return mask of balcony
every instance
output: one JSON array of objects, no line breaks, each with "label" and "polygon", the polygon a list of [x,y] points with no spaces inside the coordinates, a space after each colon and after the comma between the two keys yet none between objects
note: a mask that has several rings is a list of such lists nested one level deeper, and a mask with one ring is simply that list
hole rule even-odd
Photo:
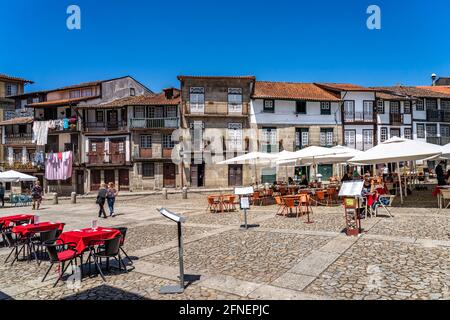
[{"label": "balcony", "polygon": [[3,164],[4,170],[9,170],[22,171],[33,171],[41,169],[43,169],[43,165],[41,166],[36,165],[32,162],[29,162],[25,163],[21,161],[14,160],[13,163],[6,162]]},{"label": "balcony", "polygon": [[130,119],[130,128],[133,129],[174,129],[178,128],[179,124],[179,118],[175,117],[177,118],[136,118]]},{"label": "balcony", "polygon": [[127,122],[125,121],[107,121],[105,122],[85,122],[84,125],[84,132],[87,133],[102,133],[111,132],[124,131],[128,131]]},{"label": "balcony", "polygon": [[104,152],[88,152],[87,155],[88,161],[88,165],[125,165],[126,161],[126,157],[125,153],[116,153],[108,154]]},{"label": "balcony", "polygon": [[450,143],[450,137],[442,137],[432,136],[428,135],[426,139],[426,142],[429,143],[443,146]]},{"label": "balcony", "polygon": [[207,102],[204,104],[199,105],[199,104],[191,106],[189,102],[185,102],[183,105],[183,109],[185,116],[198,117],[204,117],[225,116],[244,117],[248,116],[249,103],[236,104],[232,104],[225,102]]},{"label": "balcony", "polygon": [[372,123],[376,120],[373,113],[355,112],[344,112],[344,122],[347,123],[362,123],[360,122],[368,123]]},{"label": "balcony", "polygon": [[5,135],[5,144],[16,145],[22,145],[22,144],[26,145],[33,144],[32,141],[32,134],[30,133],[20,133],[16,134],[9,134]]},{"label": "balcony", "polygon": [[401,126],[403,123],[403,115],[398,113],[391,113],[390,116],[390,124],[396,126]]},{"label": "balcony", "polygon": [[448,110],[427,110],[427,121],[432,122],[450,122],[450,111]]},{"label": "balcony", "polygon": [[34,115],[34,109],[32,108],[20,108],[22,109],[9,110],[5,110],[4,113],[4,120],[8,120],[16,118],[27,117],[33,117]]},{"label": "balcony", "polygon": [[133,152],[133,157],[136,159],[171,159],[172,157],[172,153],[173,149],[171,148],[164,148],[159,152],[153,152],[153,148],[142,148],[138,146],[135,146]]}]

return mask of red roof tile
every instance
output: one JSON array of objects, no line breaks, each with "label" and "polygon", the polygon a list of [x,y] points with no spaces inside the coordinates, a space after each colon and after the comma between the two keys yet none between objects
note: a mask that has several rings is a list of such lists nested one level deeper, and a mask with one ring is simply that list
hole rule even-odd
[{"label": "red roof tile", "polygon": [[255,88],[253,98],[282,99],[306,100],[313,101],[340,101],[339,96],[323,89],[315,84],[311,83],[300,83],[278,82],[255,81]]},{"label": "red roof tile", "polygon": [[317,83],[315,84],[325,89],[328,89],[334,91],[367,91],[371,92],[376,91],[372,88],[369,88],[353,84],[343,83]]},{"label": "red roof tile", "polygon": [[2,79],[14,81],[26,83],[30,83],[30,84],[34,83],[33,81],[22,78],[10,76],[5,74],[0,74],[0,79]]},{"label": "red roof tile", "polygon": [[14,118],[9,120],[5,120],[0,122],[0,126],[12,125],[19,124],[28,124],[33,122],[33,118],[31,117],[21,117],[17,118]]},{"label": "red roof tile", "polygon": [[28,107],[36,107],[55,106],[59,106],[71,104],[76,104],[79,102],[99,98],[98,94],[97,96],[85,97],[68,99],[56,100],[47,101],[29,104],[28,103]]},{"label": "red roof tile", "polygon": [[177,80],[182,80],[191,78],[204,79],[239,79],[256,80],[256,77],[254,76],[200,76],[202,75],[194,76],[187,76],[181,75],[177,77],[179,79]]}]

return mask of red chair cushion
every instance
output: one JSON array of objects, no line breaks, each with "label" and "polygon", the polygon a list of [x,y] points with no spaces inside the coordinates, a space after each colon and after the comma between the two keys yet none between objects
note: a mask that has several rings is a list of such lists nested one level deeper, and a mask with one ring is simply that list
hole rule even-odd
[{"label": "red chair cushion", "polygon": [[77,253],[74,251],[70,250],[66,250],[58,253],[58,257],[59,261],[66,261],[72,259],[76,256]]}]

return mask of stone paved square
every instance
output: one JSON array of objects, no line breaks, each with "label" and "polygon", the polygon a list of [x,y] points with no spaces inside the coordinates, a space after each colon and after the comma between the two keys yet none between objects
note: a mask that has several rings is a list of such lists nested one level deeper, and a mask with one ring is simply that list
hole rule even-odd
[{"label": "stone paved square", "polygon": [[[347,237],[342,232],[345,226],[341,207],[313,207],[312,224],[305,224],[306,217],[294,218],[276,216],[277,207],[273,205],[252,207],[248,215],[249,223],[259,224],[258,228],[242,231],[239,227],[243,222],[243,212],[206,213],[206,194],[192,193],[186,201],[181,198],[181,194],[170,194],[167,200],[160,195],[128,195],[117,198],[117,217],[98,220],[99,225],[107,227],[127,226],[128,230],[124,248],[133,260],[135,269],[127,273],[112,271],[106,273],[107,283],[97,276],[83,278],[79,286],[71,286],[71,277],[67,276],[54,289],[52,286],[57,273],[55,268],[45,282],[40,282],[49,264],[45,260],[39,266],[34,262],[19,261],[12,266],[3,262],[9,252],[8,248],[0,248],[0,299],[194,299],[416,299],[450,299],[448,285],[450,281],[450,209],[438,212],[429,199],[426,207],[412,207],[413,199],[408,198],[406,206],[392,208],[393,218],[382,215],[361,221],[366,233],[359,237]],[[98,214],[94,198],[79,198],[74,206],[64,199],[56,206],[46,199],[39,213],[42,221],[61,221],[66,223],[65,230],[88,227]],[[176,225],[160,215],[155,209],[165,207],[188,218],[183,228],[186,273],[201,275],[200,280],[190,285],[183,295],[159,295],[159,289],[164,285],[177,283],[178,269],[177,232]],[[37,213],[29,207],[0,209],[0,216],[22,213]]]}]

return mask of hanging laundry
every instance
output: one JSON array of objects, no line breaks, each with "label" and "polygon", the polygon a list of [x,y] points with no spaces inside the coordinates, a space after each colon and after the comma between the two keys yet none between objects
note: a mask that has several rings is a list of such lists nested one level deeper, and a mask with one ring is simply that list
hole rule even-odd
[{"label": "hanging laundry", "polygon": [[63,121],[63,129],[66,130],[69,128],[69,120],[68,118],[64,118]]},{"label": "hanging laundry", "polygon": [[45,163],[45,179],[50,180],[65,180],[69,179],[72,175],[72,151],[68,151],[61,153],[51,153],[47,154],[47,159]]},{"label": "hanging laundry", "polygon": [[49,126],[49,122],[47,121],[34,121],[33,126],[33,137],[32,142],[37,144],[39,146],[43,146],[47,144],[47,139]]},{"label": "hanging laundry", "polygon": [[12,147],[8,147],[8,163],[11,167],[14,163],[14,151]]}]

